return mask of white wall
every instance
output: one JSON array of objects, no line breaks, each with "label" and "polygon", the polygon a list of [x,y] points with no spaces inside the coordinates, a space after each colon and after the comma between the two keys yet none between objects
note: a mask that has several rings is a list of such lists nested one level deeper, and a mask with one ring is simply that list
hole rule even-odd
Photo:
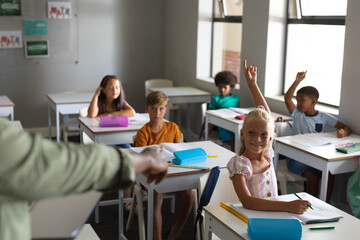
[{"label": "white wall", "polygon": [[[103,76],[107,74],[117,74],[125,87],[128,102],[139,112],[144,112],[144,79],[163,76],[164,72],[164,0],[151,0],[147,1],[135,0],[78,0],[79,18],[78,32],[79,40],[79,65],[72,62],[57,64],[40,64],[32,63],[25,65],[19,65],[12,63],[0,65],[0,95],[6,95],[16,104],[15,111],[15,119],[20,120],[25,128],[40,127],[47,127],[47,93],[57,93],[65,91],[85,90],[94,91],[99,84]],[[29,0],[23,0],[24,5]],[[38,9],[39,12],[45,9]]]},{"label": "white wall", "polygon": [[346,23],[345,43],[344,56],[343,68],[342,83],[340,104],[339,113],[339,119],[350,126],[353,132],[360,134],[360,112],[359,110],[360,96],[359,92],[360,88],[359,74],[360,58],[360,50],[359,46],[360,42],[360,29],[358,25],[360,18],[359,12],[360,8],[360,1],[356,0],[348,0]]}]

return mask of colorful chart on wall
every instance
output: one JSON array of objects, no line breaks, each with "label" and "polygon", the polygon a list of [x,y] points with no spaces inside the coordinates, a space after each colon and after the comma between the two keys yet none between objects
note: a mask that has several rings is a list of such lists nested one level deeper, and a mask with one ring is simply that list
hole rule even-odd
[{"label": "colorful chart on wall", "polygon": [[24,28],[24,35],[27,36],[33,36],[48,35],[48,31],[47,20],[24,20],[24,24],[23,22]]},{"label": "colorful chart on wall", "polygon": [[71,2],[48,2],[48,18],[51,19],[71,19]]},{"label": "colorful chart on wall", "polygon": [[0,49],[11,48],[22,48],[22,32],[20,31],[0,31]]},{"label": "colorful chart on wall", "polygon": [[0,0],[0,16],[21,16],[21,4],[20,0]]}]

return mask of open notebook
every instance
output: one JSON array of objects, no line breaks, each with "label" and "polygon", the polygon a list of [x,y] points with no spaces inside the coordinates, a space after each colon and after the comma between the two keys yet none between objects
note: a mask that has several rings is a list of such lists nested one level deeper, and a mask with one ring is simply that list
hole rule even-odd
[{"label": "open notebook", "polygon": [[[306,212],[302,215],[285,212],[267,211],[261,211],[245,209],[241,203],[231,203],[228,205],[234,209],[247,219],[252,218],[296,218],[300,220],[304,224],[318,223],[327,222],[331,222],[338,221],[342,216],[337,213],[332,211],[327,204],[319,199],[312,197],[307,194],[303,193],[297,193],[303,200],[308,200],[312,205],[313,210],[308,208]],[[280,196],[268,198],[269,199],[283,201],[288,201],[299,200],[294,194],[289,194]]]},{"label": "open notebook", "polygon": [[149,148],[154,148],[163,147],[162,157],[168,161],[168,162],[172,162],[172,160],[176,157],[172,154],[176,151],[178,151],[190,149],[195,148],[191,145],[186,143],[162,143],[158,145],[151,145],[143,147],[131,147],[130,150],[134,152],[141,153],[144,149]]},{"label": "open notebook", "polygon": [[30,211],[31,223],[31,234],[33,240],[41,239],[66,240],[74,239],[77,236],[87,220],[93,209],[102,195],[102,192],[90,191],[89,192],[81,194],[43,200],[37,202],[32,206]]}]

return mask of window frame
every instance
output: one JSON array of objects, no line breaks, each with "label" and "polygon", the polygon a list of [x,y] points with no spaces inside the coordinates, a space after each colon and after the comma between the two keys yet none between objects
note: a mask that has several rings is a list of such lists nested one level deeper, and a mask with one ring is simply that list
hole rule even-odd
[{"label": "window frame", "polygon": [[[302,13],[301,4],[301,0],[288,0],[287,3],[287,14],[285,30],[285,39],[284,44],[285,42],[284,51],[283,75],[282,86],[282,94],[285,95],[287,89],[285,89],[286,66],[287,58],[286,59],[287,54],[288,46],[287,47],[288,41],[288,29],[290,24],[298,24],[321,25],[333,25],[346,26],[345,23],[346,16],[303,16]],[[294,7],[299,8],[297,11],[301,15],[297,18],[290,18],[290,1],[298,1],[298,5]],[[338,106],[334,105],[328,103],[320,102],[321,104],[329,106],[338,108]]]},{"label": "window frame", "polygon": [[[224,0],[213,0],[212,12],[211,31],[211,36],[210,62],[210,70],[209,74],[210,78],[212,78],[213,66],[213,60],[214,36],[214,23],[218,22],[225,23],[241,23],[242,25],[242,16],[230,16],[223,14],[226,12],[224,8],[226,6],[223,3]],[[218,6],[220,7],[219,8],[223,17],[216,17],[215,14],[215,7],[217,3],[222,4]]]}]

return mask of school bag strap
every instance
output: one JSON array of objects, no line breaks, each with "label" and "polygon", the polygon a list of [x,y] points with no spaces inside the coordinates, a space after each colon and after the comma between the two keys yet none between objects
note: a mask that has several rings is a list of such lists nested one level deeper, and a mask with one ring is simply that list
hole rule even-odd
[{"label": "school bag strap", "polygon": [[195,222],[195,227],[194,232],[196,235],[197,227],[197,223],[199,223],[200,235],[200,239],[202,239],[202,224],[203,220],[202,211],[203,207],[208,205],[218,180],[220,172],[220,168],[221,167],[217,166],[212,168],[208,178],[208,180],[205,187],[200,199]]}]

